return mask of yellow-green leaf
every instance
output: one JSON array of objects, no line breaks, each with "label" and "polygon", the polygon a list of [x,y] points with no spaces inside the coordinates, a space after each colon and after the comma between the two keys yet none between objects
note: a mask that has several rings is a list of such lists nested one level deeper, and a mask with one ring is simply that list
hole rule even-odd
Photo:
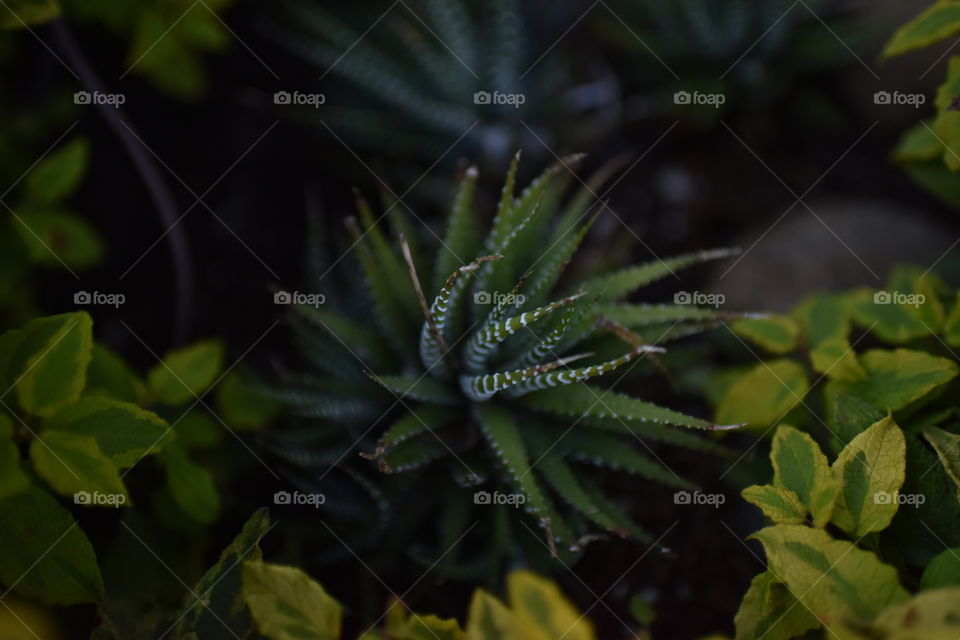
[{"label": "yellow-green leaf", "polygon": [[55,0],[7,0],[4,7],[0,13],[0,28],[7,29],[24,29],[28,26],[45,23],[57,17],[61,11],[59,3]]},{"label": "yellow-green leaf", "polygon": [[932,130],[928,122],[922,122],[913,126],[902,135],[894,151],[894,159],[898,162],[903,163],[918,162],[930,160],[942,154],[943,146]]},{"label": "yellow-green leaf", "polygon": [[524,628],[517,616],[498,599],[481,589],[477,589],[473,594],[469,610],[467,626],[467,637],[471,640],[549,640],[537,630]]},{"label": "yellow-green leaf", "polygon": [[960,492],[960,436],[936,427],[930,426],[923,430],[924,437],[931,444],[947,474],[957,486]]},{"label": "yellow-green leaf", "polygon": [[37,201],[45,203],[55,202],[67,196],[74,191],[85,173],[89,154],[89,145],[85,139],[74,139],[50,154],[35,167],[27,176],[25,183],[30,196]]},{"label": "yellow-green leaf", "polygon": [[813,369],[831,379],[849,380],[863,378],[866,374],[858,361],[848,339],[850,329],[849,310],[845,301],[838,296],[828,295],[818,295],[810,298],[797,308],[795,315],[802,326]]},{"label": "yellow-green leaf", "polygon": [[823,528],[830,520],[840,488],[832,473],[825,455],[810,435],[788,425],[781,425],[774,436],[771,451],[771,460],[774,471],[774,486],[793,492],[805,506],[811,515],[815,526]]},{"label": "yellow-green leaf", "polygon": [[883,56],[888,57],[899,55],[912,50],[923,48],[950,37],[960,31],[960,2],[952,0],[939,0],[912,19],[898,28],[884,47]]},{"label": "yellow-green leaf", "polygon": [[591,622],[576,609],[553,582],[538,576],[530,571],[518,570],[511,573],[507,579],[507,585],[511,607],[517,617],[529,626],[542,630],[546,637],[551,638],[563,637],[569,640],[592,640],[595,636]]},{"label": "yellow-green leaf", "polygon": [[264,426],[277,416],[280,410],[280,404],[262,394],[256,393],[245,387],[240,375],[234,371],[226,375],[216,390],[217,404],[221,416],[226,423],[235,429],[244,430],[254,430]]},{"label": "yellow-green leaf", "polygon": [[122,358],[106,347],[100,344],[94,344],[92,351],[92,357],[87,370],[87,383],[84,394],[96,393],[109,395],[120,401],[138,403],[144,399],[145,387],[137,375]]},{"label": "yellow-green leaf", "polygon": [[801,524],[806,520],[807,509],[797,494],[790,490],[772,485],[755,485],[744,489],[741,493],[744,499],[761,509],[765,516],[775,523],[788,524]]},{"label": "yellow-green leaf", "polygon": [[0,574],[0,582],[14,589],[18,594],[47,604],[68,605],[102,600],[104,593],[104,587],[92,546],[69,512],[58,504],[52,496],[38,488],[32,487],[24,491],[0,500]]},{"label": "yellow-green leaf", "polygon": [[158,452],[172,435],[168,424],[157,415],[130,403],[117,401],[103,396],[82,397],[78,402],[63,407],[46,422],[45,427],[95,437],[100,449],[120,469],[135,465],[143,456]]},{"label": "yellow-green leaf", "polygon": [[808,389],[808,379],[801,365],[789,359],[781,359],[758,364],[738,379],[727,391],[716,412],[715,421],[719,424],[733,424],[746,422],[750,428],[767,428],[780,420],[801,401]]},{"label": "yellow-green leaf", "polygon": [[243,564],[243,597],[250,611],[259,633],[270,640],[340,640],[342,607],[316,582],[301,570],[295,568],[268,564],[258,561],[248,561]]},{"label": "yellow-green leaf", "polygon": [[799,326],[791,317],[784,315],[772,315],[768,317],[743,319],[734,322],[731,327],[735,333],[757,344],[769,352],[780,355],[788,353],[796,348],[799,331]]},{"label": "yellow-green leaf", "polygon": [[49,416],[62,406],[78,399],[86,383],[86,369],[91,357],[92,341],[92,319],[84,311],[36,319],[23,328],[24,337],[14,357],[16,370],[12,376],[16,382],[17,396],[21,406],[27,413],[42,416]]},{"label": "yellow-green leaf", "polygon": [[957,375],[958,367],[954,361],[929,354],[925,352],[905,349],[887,350],[877,350],[866,351],[859,359],[868,375],[866,379],[847,381],[831,381],[828,388],[828,396],[842,392],[856,396],[867,402],[884,410],[896,411],[921,398]]},{"label": "yellow-green leaf", "polygon": [[850,303],[851,311],[858,324],[869,330],[883,341],[895,344],[903,344],[939,331],[944,321],[945,314],[934,284],[935,276],[927,274],[916,268],[900,267],[894,270],[885,289],[873,292],[862,290],[854,295]]},{"label": "yellow-green leaf", "polygon": [[736,640],[755,640],[762,638],[769,640],[788,640],[820,626],[820,622],[806,607],[802,605],[784,584],[779,581],[769,572],[763,572],[755,577],[742,600],[734,621],[736,629]]},{"label": "yellow-green leaf", "polygon": [[775,525],[761,530],[752,536],[761,542],[765,550],[771,573],[781,579],[795,596],[827,626],[832,626],[842,619],[855,618],[871,619],[888,606],[906,600],[909,594],[898,582],[897,570],[880,562],[873,553],[858,548],[849,541],[832,539],[824,530],[798,525]]},{"label": "yellow-green leaf", "polygon": [[960,347],[960,292],[958,292],[954,301],[951,309],[945,320],[943,330],[944,339],[950,347]]},{"label": "yellow-green leaf", "polygon": [[103,249],[99,235],[89,223],[77,215],[65,210],[45,210],[19,210],[15,226],[27,248],[32,262],[47,268],[60,269],[64,264],[75,269],[85,269],[98,263],[102,259]]},{"label": "yellow-green leaf", "polygon": [[919,593],[906,602],[890,607],[882,612],[870,627],[873,632],[869,637],[893,640],[956,640],[960,635],[960,588],[943,588]]},{"label": "yellow-green leaf", "polygon": [[166,469],[167,485],[177,504],[182,510],[196,521],[209,525],[218,518],[220,510],[220,497],[214,479],[208,470],[191,460],[181,448],[174,444],[164,448],[159,457]]},{"label": "yellow-green leaf", "polygon": [[884,418],[886,414],[871,404],[866,402],[855,396],[844,394],[838,394],[833,403],[833,420],[830,426],[840,446],[845,445],[862,432],[875,423]]},{"label": "yellow-green leaf", "polygon": [[943,551],[932,559],[924,570],[920,587],[925,590],[950,586],[955,587],[960,587],[960,548],[951,548]]},{"label": "yellow-green leaf", "polygon": [[398,640],[466,640],[467,636],[460,626],[456,619],[441,619],[433,615],[422,616],[414,614],[407,619],[404,627],[398,636]]},{"label": "yellow-green leaf", "polygon": [[202,630],[212,628],[226,631],[225,626],[238,635],[251,628],[250,616],[242,595],[242,566],[244,561],[260,561],[263,555],[258,544],[270,529],[269,515],[265,507],[253,514],[244,525],[241,531],[222,552],[217,562],[205,573],[192,590],[198,598],[192,598],[181,614],[173,637],[182,638],[203,637]]},{"label": "yellow-green leaf", "polygon": [[952,100],[960,91],[960,56],[950,56],[945,81],[938,89],[935,102],[938,111],[932,127],[945,148],[942,155],[944,162],[949,169],[954,172],[960,171],[960,116],[960,112],[947,109]]},{"label": "yellow-green leaf", "polygon": [[12,425],[10,419],[0,414],[0,499],[24,490],[30,485],[30,480],[22,469],[20,452],[15,443],[9,439],[12,432]]},{"label": "yellow-green leaf", "polygon": [[94,437],[56,430],[46,429],[30,444],[30,457],[37,472],[57,492],[63,495],[76,496],[85,492],[90,495],[99,494],[107,497],[101,500],[96,498],[89,499],[77,498],[78,503],[94,506],[129,506],[129,497],[116,467],[100,449]]},{"label": "yellow-green leaf", "polygon": [[193,400],[207,389],[216,379],[223,367],[224,359],[224,347],[218,340],[206,340],[167,353],[162,362],[153,367],[148,374],[148,389],[157,400],[166,404],[177,405]]},{"label": "yellow-green leaf", "polygon": [[888,526],[898,508],[898,492],[905,479],[906,445],[902,431],[889,415],[859,434],[843,448],[833,466],[833,474],[842,487],[831,521],[853,537],[858,538],[870,532],[882,530]]}]

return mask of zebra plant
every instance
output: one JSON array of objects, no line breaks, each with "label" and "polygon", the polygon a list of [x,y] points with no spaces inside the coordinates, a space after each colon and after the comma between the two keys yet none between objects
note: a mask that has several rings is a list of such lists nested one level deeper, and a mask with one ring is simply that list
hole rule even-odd
[{"label": "zebra plant", "polygon": [[[463,512],[462,505],[487,500],[479,490],[523,509],[544,530],[544,544],[555,553],[575,551],[599,529],[647,540],[647,535],[618,504],[600,490],[596,475],[583,472],[581,464],[610,468],[680,488],[690,485],[645,453],[647,440],[702,449],[717,448],[691,431],[725,428],[599,385],[601,377],[616,382],[644,359],[656,363],[665,342],[711,327],[726,314],[690,305],[648,305],[623,302],[635,290],[693,264],[729,256],[730,250],[704,251],[594,275],[576,286],[559,286],[562,274],[595,220],[594,193],[610,173],[604,168],[568,198],[564,198],[575,157],[564,158],[515,195],[518,153],[511,164],[490,229],[484,236],[474,202],[475,168],[464,171],[456,191],[445,233],[432,260],[424,259],[424,238],[416,238],[398,206],[390,205],[386,213],[397,232],[393,243],[366,201],[358,200],[359,219],[347,220],[363,280],[352,290],[361,300],[353,303],[349,292],[326,288],[328,305],[296,307],[293,319],[302,349],[315,371],[292,377],[288,386],[274,390],[305,423],[275,436],[270,445],[307,486],[334,466],[365,486],[379,501],[384,516],[413,504],[385,504],[391,483],[448,468],[462,501],[439,512]],[[439,474],[411,496],[420,502],[447,490]],[[397,480],[373,481],[369,472],[379,469]],[[494,513],[495,506],[481,504],[476,509]]]}]

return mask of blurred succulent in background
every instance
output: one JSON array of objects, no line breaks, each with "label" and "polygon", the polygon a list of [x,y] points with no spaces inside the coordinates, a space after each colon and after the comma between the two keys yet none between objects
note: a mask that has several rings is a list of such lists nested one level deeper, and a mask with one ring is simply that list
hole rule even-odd
[{"label": "blurred succulent in background", "polygon": [[[646,305],[622,302],[633,291],[691,265],[731,255],[727,250],[706,251],[593,275],[576,288],[557,284],[592,224],[593,195],[606,176],[597,175],[567,200],[567,170],[578,158],[562,159],[514,196],[518,154],[511,165],[492,225],[485,237],[472,201],[478,172],[472,167],[460,179],[444,237],[431,260],[422,239],[394,205],[387,208],[402,258],[368,203],[358,200],[359,220],[348,220],[360,265],[321,259],[321,241],[313,240],[310,286],[323,288],[327,304],[298,305],[292,319],[301,351],[311,371],[293,375],[270,393],[287,404],[298,425],[272,434],[267,443],[303,491],[323,491],[329,508],[339,508],[341,522],[352,513],[361,520],[368,545],[402,545],[403,531],[437,518],[441,545],[423,556],[443,554],[475,519],[490,524],[470,554],[471,577],[500,565],[490,560],[516,552],[513,538],[538,541],[520,530],[519,505],[546,531],[550,550],[571,557],[597,529],[648,541],[647,534],[601,489],[597,473],[583,472],[581,465],[612,468],[678,487],[691,486],[641,449],[648,440],[713,451],[717,445],[668,424],[710,431],[718,426],[598,385],[593,379],[620,369],[621,379],[643,358],[664,351],[660,344],[704,329],[733,314],[688,304]],[[343,279],[340,288],[324,275],[340,262]],[[363,502],[380,507],[380,521],[374,526]],[[398,478],[377,482],[373,467]],[[444,559],[448,569],[458,563],[454,553]],[[377,465],[359,461],[358,452]],[[351,547],[362,543],[354,534]]]},{"label": "blurred succulent in background", "polygon": [[769,109],[776,104],[801,113],[832,106],[833,99],[803,81],[810,76],[855,61],[850,49],[857,50],[868,40],[863,28],[848,19],[849,4],[815,0],[800,4],[786,0],[734,0],[719,3],[708,0],[679,0],[671,3],[658,0],[610,0],[610,11],[596,11],[593,22],[597,36],[628,57],[633,80],[626,78],[630,90],[649,96],[640,116],[674,111],[685,103],[674,98],[675,92],[699,92],[703,94],[722,94],[725,99],[716,109],[712,104],[695,111],[705,124],[714,123],[722,114],[739,108],[764,117],[770,117]]},{"label": "blurred succulent in background", "polygon": [[497,0],[480,4],[457,0],[420,0],[407,3],[359,5],[349,12],[324,10],[318,2],[286,3],[286,15],[270,30],[277,41],[323,71],[318,86],[327,100],[321,109],[302,108],[301,117],[324,131],[324,124],[351,146],[380,156],[404,158],[391,171],[407,170],[412,181],[462,137],[456,155],[476,158],[481,168],[502,167],[518,146],[539,157],[549,157],[549,149],[589,148],[591,142],[615,123],[620,91],[614,78],[587,49],[581,47],[576,60],[566,59],[550,45],[572,21],[540,17],[533,21],[519,0]]}]

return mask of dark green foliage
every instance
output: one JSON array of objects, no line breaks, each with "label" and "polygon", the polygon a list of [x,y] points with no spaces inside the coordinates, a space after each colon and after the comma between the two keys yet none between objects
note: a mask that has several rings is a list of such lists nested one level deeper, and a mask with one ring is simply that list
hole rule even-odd
[{"label": "dark green foliage", "polygon": [[[858,51],[869,36],[858,24],[856,29],[842,5],[824,0],[796,3],[789,0],[730,0],[722,3],[709,0],[678,0],[670,3],[657,0],[619,0],[610,2],[611,12],[599,11],[592,17],[597,34],[628,59],[633,73],[627,76],[633,87],[656,97],[659,111],[693,113],[705,123],[712,124],[722,115],[738,109],[770,119],[777,116],[764,112],[775,104],[790,113],[810,115],[833,103],[831,98],[804,80],[830,69],[857,62],[850,48]],[[673,98],[676,91],[723,94],[724,100],[717,109],[710,105],[692,109],[676,104]]]},{"label": "dark green foliage", "polygon": [[[270,33],[279,43],[310,64],[310,77],[322,76],[315,88],[326,96],[322,108],[301,108],[298,116],[326,135],[328,128],[352,148],[402,160],[385,170],[414,179],[458,142],[456,155],[477,158],[481,167],[500,166],[519,145],[530,155],[547,159],[549,148],[583,148],[616,123],[614,93],[609,87],[591,92],[588,103],[576,95],[576,65],[586,65],[586,54],[579,60],[564,59],[551,45],[578,16],[562,10],[550,17],[557,23],[542,34],[533,25],[545,26],[543,13],[518,0],[496,0],[479,4],[460,0],[413,0],[397,4],[378,2],[355,7],[348,14],[316,2],[289,2]],[[517,103],[497,103],[496,95],[519,96]],[[476,96],[485,93],[492,99],[486,103]],[[538,59],[545,50],[553,53]]]},{"label": "dark green foliage", "polygon": [[[653,325],[664,335],[678,325],[701,331],[704,321],[722,317],[719,312],[690,305],[636,306],[621,302],[639,288],[692,264],[729,255],[727,251],[704,252],[641,265],[594,277],[579,287],[556,283],[591,223],[588,203],[579,198],[570,210],[561,205],[567,185],[562,165],[551,167],[519,194],[514,194],[515,159],[486,240],[475,236],[482,223],[470,199],[477,171],[469,169],[460,182],[446,232],[433,259],[422,252],[404,266],[405,237],[388,238],[386,227],[360,202],[360,222],[348,221],[357,245],[342,263],[345,298],[328,296],[324,307],[297,306],[293,323],[311,370],[268,392],[285,402],[300,426],[268,435],[267,443],[300,485],[325,491],[328,507],[356,517],[358,491],[344,488],[354,483],[383,517],[376,525],[365,519],[368,534],[378,525],[394,539],[397,526],[421,506],[439,498],[440,523],[464,510],[450,504],[455,500],[470,501],[473,489],[507,499],[550,533],[549,542],[565,553],[578,547],[578,540],[598,527],[644,539],[646,534],[601,493],[587,465],[607,467],[679,487],[688,484],[653,458],[639,441],[653,441],[709,449],[712,444],[667,424],[711,431],[718,426],[585,381],[620,368],[626,372],[648,353],[664,351],[661,345],[646,342],[631,329]],[[474,517],[489,526],[497,507],[480,503]],[[426,319],[410,272],[427,289],[421,304],[430,309]],[[437,487],[451,481],[464,488],[438,496]],[[374,467],[396,478],[373,480]],[[512,517],[514,536],[529,538]],[[413,491],[418,507],[408,503],[410,487],[423,489]],[[369,466],[358,464],[357,453],[370,460]],[[608,319],[621,316],[624,325]]]}]

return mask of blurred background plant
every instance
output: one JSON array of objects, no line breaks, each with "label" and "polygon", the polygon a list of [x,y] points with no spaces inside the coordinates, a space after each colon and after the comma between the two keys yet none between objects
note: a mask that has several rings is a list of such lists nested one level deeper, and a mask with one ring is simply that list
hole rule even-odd
[{"label": "blurred background plant", "polygon": [[[593,48],[582,48],[574,55],[542,56],[575,16],[572,4],[560,2],[548,15],[520,0],[497,0],[480,5],[464,1],[416,0],[411,2],[366,4],[351,12],[333,11],[317,2],[286,2],[267,34],[310,65],[301,74],[315,79],[326,100],[322,109],[299,108],[297,118],[371,159],[376,170],[397,185],[411,184],[440,158],[448,168],[456,158],[469,157],[485,174],[491,169],[501,169],[517,149],[523,148],[534,165],[552,159],[553,148],[565,152],[589,149],[616,126],[619,115],[619,87],[616,77]],[[432,190],[443,195],[442,183]]]},{"label": "blurred background plant", "polygon": [[807,118],[819,125],[834,124],[844,117],[830,87],[840,76],[841,67],[857,63],[850,50],[861,51],[871,40],[870,32],[854,20],[855,3],[814,0],[807,2],[744,0],[717,3],[706,0],[682,0],[670,3],[648,0],[633,2],[610,0],[607,11],[597,11],[590,16],[595,34],[624,62],[620,66],[626,69],[626,120],[654,117],[674,118],[683,106],[674,99],[678,91],[722,94],[725,100],[714,108],[689,111],[684,124],[708,128],[717,125],[721,117],[736,121],[750,118],[752,126],[776,132],[783,123]]},{"label": "blurred background plant", "polygon": [[[932,104],[935,109],[935,116],[920,121],[903,134],[893,153],[894,159],[901,164],[914,181],[954,208],[960,208],[960,191],[955,173],[960,172],[960,104],[957,99],[960,94],[960,56],[952,56],[947,59],[946,77],[937,90]],[[890,38],[882,51],[885,59],[932,47],[945,42],[960,32],[960,16],[955,5],[949,2],[936,2],[904,24]],[[949,48],[927,69],[928,74],[949,52]]]},{"label": "blurred background plant", "polygon": [[[592,194],[610,209],[594,225],[578,266],[585,274],[714,246],[743,246],[743,257],[683,277],[686,290],[724,294],[726,309],[775,310],[777,315],[677,342],[655,367],[623,381],[648,399],[693,415],[746,416],[760,423],[792,398],[749,353],[754,352],[812,407],[787,413],[795,427],[813,430],[831,411],[812,383],[819,375],[803,299],[832,319],[849,319],[846,342],[865,371],[901,349],[953,362],[947,325],[956,306],[940,284],[931,285],[944,309],[880,321],[850,314],[864,293],[834,294],[887,281],[909,292],[918,278],[893,268],[904,259],[956,283],[956,211],[918,188],[888,157],[898,137],[924,113],[911,106],[877,104],[877,91],[911,91],[933,100],[932,84],[950,76],[951,20],[938,43],[877,64],[881,39],[928,8],[926,3],[620,3],[439,3],[351,4],[155,1],[116,3],[6,0],[0,37],[1,137],[0,330],[22,328],[35,318],[78,312],[79,291],[124,293],[124,306],[83,306],[95,320],[96,342],[140,373],[153,370],[160,354],[200,353],[199,362],[242,361],[243,376],[228,376],[175,427],[182,454],[153,455],[126,478],[134,505],[118,514],[51,498],[70,514],[96,551],[108,598],[99,611],[89,605],[45,609],[65,637],[84,637],[101,622],[115,622],[110,640],[144,637],[143,629],[183,612],[184,584],[195,585],[245,520],[287,485],[252,431],[272,415],[247,392],[252,369],[270,377],[288,372],[306,351],[272,326],[281,315],[273,293],[291,281],[333,295],[330,278],[300,279],[305,205],[327,236],[340,238],[341,218],[354,213],[354,186],[422,219],[438,236],[449,204],[449,185],[473,160],[481,170],[475,193],[479,210],[493,212],[510,154],[523,147],[526,184],[535,170],[571,152],[587,151],[572,186],[615,157],[620,173]],[[764,444],[754,430],[713,444],[748,452],[727,476],[722,455],[709,458],[668,447],[654,449],[680,476],[729,499],[717,508],[676,505],[668,487],[632,487],[617,473],[592,473],[590,479],[660,540],[651,550],[617,537],[585,547],[583,561],[553,577],[606,638],[643,627],[656,637],[695,638],[714,630],[734,631],[733,617],[758,565],[740,539],[761,527],[759,512],[735,497],[744,486],[769,480]],[[405,598],[416,609],[459,617],[466,611],[473,585],[423,574],[436,553],[371,576],[343,545],[364,542],[364,533],[315,546],[324,519],[312,508],[275,504],[274,558],[306,568],[351,609],[345,620],[373,622],[382,611],[389,587],[414,585]],[[927,414],[947,433],[957,429],[946,413],[956,378],[933,387],[919,410],[893,409],[911,457],[931,465],[937,455],[913,433]],[[912,560],[888,561],[911,593],[935,546],[900,526],[900,513],[878,538],[900,546]],[[920,136],[916,164],[936,169],[946,192],[955,188],[950,156]],[[88,69],[125,104],[111,112],[75,102],[74,93],[90,90]],[[124,399],[172,425],[192,402]],[[274,93],[324,93],[325,103],[307,111],[272,102]],[[420,495],[449,480],[442,468],[402,498],[416,523]],[[676,91],[723,94],[723,105],[674,104]],[[426,535],[395,531],[433,553],[443,535],[439,522]],[[55,493],[34,469],[25,440],[16,449],[34,487]],[[931,129],[949,145],[953,129],[941,98]],[[480,92],[523,95],[523,104],[477,104],[473,94]],[[170,488],[169,468],[196,478],[197,496]],[[669,300],[679,284],[668,277],[645,292],[653,300]],[[36,609],[3,600],[44,635]],[[518,545],[503,557],[510,566],[529,565],[528,550]],[[155,177],[161,177],[168,218],[158,214]],[[954,513],[946,490],[934,501],[946,518]],[[39,250],[38,235],[73,271]],[[908,327],[911,338],[890,340],[890,327]],[[46,421],[14,409],[33,429]],[[838,449],[816,434],[830,460]],[[153,164],[153,179],[144,179],[142,159]],[[920,339],[918,319],[935,329]],[[178,236],[186,254],[167,251]],[[30,234],[11,212],[32,223]],[[132,375],[147,388],[151,376]]]}]

